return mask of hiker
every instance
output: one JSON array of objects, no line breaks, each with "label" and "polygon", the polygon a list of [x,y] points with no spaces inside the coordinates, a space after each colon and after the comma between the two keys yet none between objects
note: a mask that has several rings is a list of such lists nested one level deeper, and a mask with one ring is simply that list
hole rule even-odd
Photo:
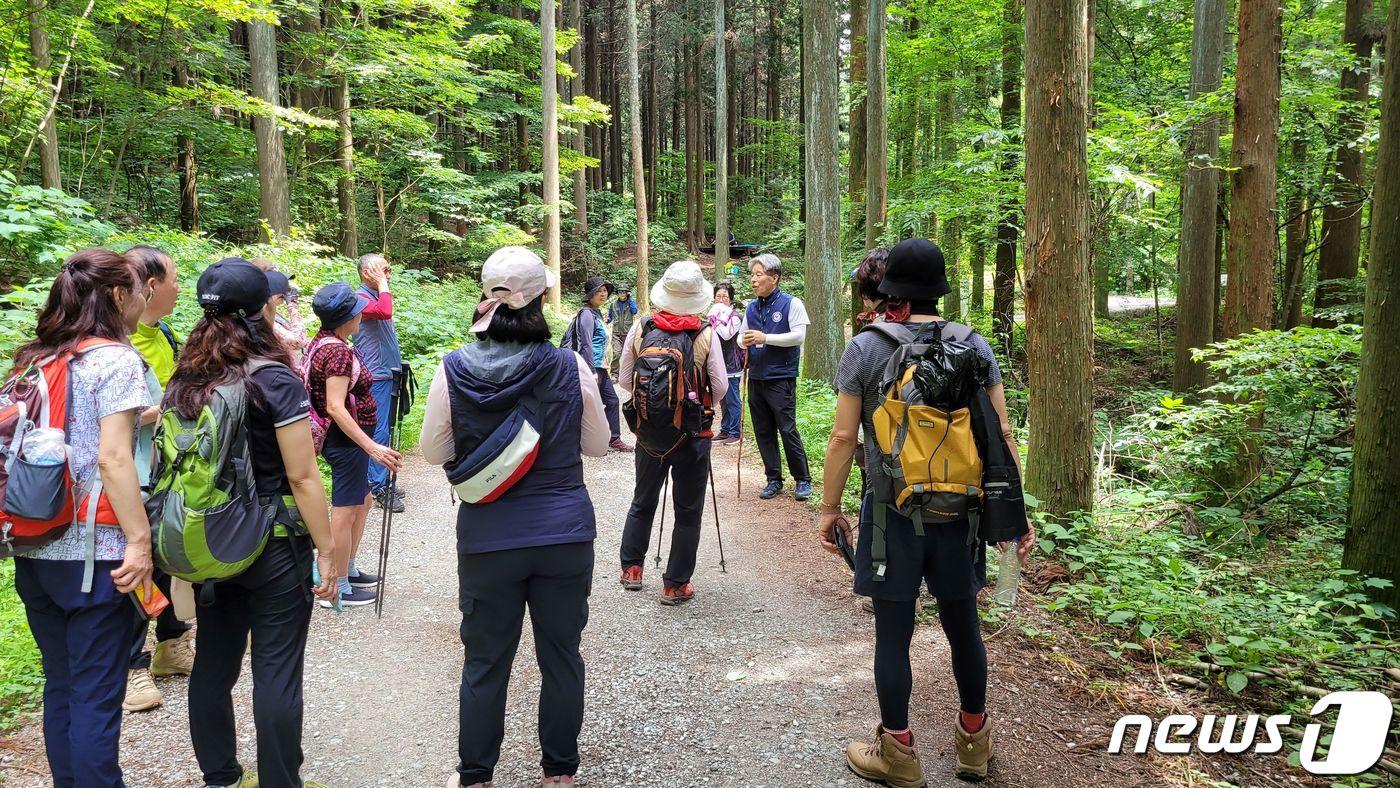
[{"label": "hiker", "polygon": [[609,448],[615,451],[628,452],[634,450],[621,439],[620,402],[612,380],[605,366],[605,356],[608,344],[606,323],[601,310],[614,291],[615,286],[598,276],[591,276],[584,283],[584,303],[561,339],[560,346],[574,351],[594,365],[600,393],[611,433]]},{"label": "hiker", "polygon": [[[633,327],[626,340],[620,365],[620,385],[633,396],[628,406],[628,418],[638,440],[634,497],[625,522],[620,550],[622,586],[628,590],[640,590],[646,553],[661,489],[669,472],[674,496],[675,525],[660,600],[663,605],[678,605],[692,600],[696,591],[692,583],[710,468],[714,400],[723,399],[729,386],[722,345],[715,330],[702,317],[712,302],[712,287],[695,261],[682,261],[672,264],[650,292],[654,313]],[[684,382],[680,387],[668,384],[678,376]]]},{"label": "hiker", "polygon": [[[1007,417],[1001,376],[994,355],[986,340],[966,327],[941,320],[936,301],[950,291],[941,249],[925,239],[912,239],[892,248],[878,293],[886,297],[883,322],[856,335],[843,354],[835,379],[839,394],[824,474],[824,494],[821,509],[821,541],[826,550],[837,551],[836,528],[848,537],[850,526],[841,513],[839,492],[845,488],[860,429],[864,431],[866,466],[873,478],[862,503],[854,563],[856,593],[873,598],[876,632],[874,672],[881,717],[873,742],[853,742],[846,751],[849,764],[858,775],[897,786],[919,786],[925,783],[907,718],[912,681],[909,652],[921,583],[926,583],[938,604],[938,615],[949,644],[961,710],[954,724],[957,775],[966,779],[985,778],[991,751],[990,728],[985,709],[987,662],[979,627],[976,594],[985,583],[985,540],[1002,541],[998,531],[1023,537],[1018,548],[1023,561],[1034,541],[1021,509],[1019,530],[1000,527],[983,511],[975,529],[971,504],[962,515],[933,520],[918,508],[919,523],[892,507],[897,484],[884,469],[876,423],[898,430],[878,409],[890,407],[882,380],[891,357],[913,346],[898,343],[878,327],[896,323],[888,330],[912,332],[938,327],[941,338],[962,336],[964,352],[976,358],[982,370],[969,382],[992,440],[1005,445],[995,447],[985,437],[971,448],[985,464],[992,455],[1018,457]],[[912,381],[894,389],[904,392],[913,387]]]},{"label": "hiker", "polygon": [[631,297],[630,288],[623,286],[618,289],[616,298],[609,308],[607,316],[608,327],[611,334],[611,367],[613,374],[617,372],[622,351],[624,338],[630,331],[638,310],[638,303]]},{"label": "hiker", "polygon": [[714,304],[708,315],[708,321],[721,345],[727,377],[727,388],[723,399],[721,429],[715,441],[722,445],[732,445],[739,442],[743,419],[740,389],[747,351],[742,347],[740,340],[744,323],[743,304],[737,300],[735,287],[728,281],[717,283],[714,289]]},{"label": "hiker", "polygon": [[[54,786],[118,788],[124,785],[118,759],[123,697],[131,658],[133,601],[129,594],[139,589],[147,600],[153,597],[151,532],[142,500],[132,445],[139,417],[151,405],[141,357],[127,342],[148,302],[144,283],[127,257],[105,249],[86,249],[69,256],[57,274],[36,324],[35,337],[18,348],[10,376],[24,375],[32,364],[45,365],[45,374],[67,374],[66,418],[53,427],[66,430],[67,460],[74,501],[59,512],[65,524],[56,537],[15,559],[15,587],[43,660],[43,725],[45,746]],[[15,495],[17,477],[10,475],[8,493]],[[27,455],[33,430],[20,450]]]},{"label": "hiker", "polygon": [[[158,403],[173,372],[180,347],[177,337],[164,321],[173,311],[180,289],[176,264],[164,250],[148,246],[135,246],[124,254],[135,267],[149,298],[130,341],[146,363],[146,383],[151,402]],[[133,632],[130,669],[123,709],[128,712],[148,711],[162,705],[163,697],[153,678],[190,674],[193,662],[193,640],[190,625],[178,618],[171,604],[157,616],[155,627],[156,646],[153,654],[145,649],[150,622],[144,615],[133,611]],[[149,486],[153,460],[152,445],[160,408],[154,404],[141,413],[136,448],[137,478],[143,488]],[[153,571],[154,581],[168,599],[172,597],[170,576],[158,568]]]},{"label": "hiker", "polygon": [[578,648],[586,621],[594,560],[595,514],[583,477],[581,453],[598,458],[607,453],[609,433],[593,361],[552,344],[542,298],[557,280],[534,252],[516,245],[495,251],[482,267],[482,293],[471,331],[479,338],[444,357],[431,382],[419,447],[427,463],[448,466],[449,479],[462,502],[456,520],[461,637],[466,655],[462,673],[457,768],[447,786],[483,786],[491,782],[504,736],[506,693],[525,610],[529,609],[541,682],[539,730],[543,785],[572,785],[579,765],[578,738],[584,711],[584,664]]},{"label": "hiker", "polygon": [[299,298],[299,291],[292,281],[285,273],[275,269],[266,271],[270,290],[270,296],[267,307],[275,334],[279,340],[287,349],[295,368],[299,369],[310,342],[304,321],[300,315]]},{"label": "hiker", "polygon": [[877,247],[866,252],[859,264],[852,274],[852,287],[864,307],[855,317],[854,326],[857,331],[883,318],[883,306],[886,299],[878,290],[883,279],[889,252],[888,247]]},{"label": "hiker", "polygon": [[[273,278],[241,258],[229,258],[210,265],[199,277],[197,291],[203,314],[190,333],[163,403],[184,419],[198,419],[220,386],[242,382],[248,395],[244,424],[253,478],[264,510],[274,511],[272,536],[255,560],[239,575],[218,581],[210,599],[198,585],[200,600],[196,655],[189,685],[189,724],[192,744],[204,781],[209,788],[257,784],[263,788],[315,787],[320,784],[301,781],[304,657],[312,608],[313,544],[320,580],[313,593],[324,600],[336,595],[335,550],[322,482],[311,440],[308,393],[284,344],[276,337],[267,307]],[[246,773],[238,761],[233,692],[250,641],[257,762],[256,774]],[[250,370],[255,362],[273,362]]]},{"label": "hiker", "polygon": [[[334,282],[319,289],[313,297],[313,311],[321,322],[321,328],[309,347],[306,360],[307,380],[312,406],[320,416],[329,420],[322,454],[332,470],[331,526],[339,552],[337,567],[341,606],[350,607],[373,604],[379,578],[358,568],[355,562],[372,502],[369,486],[368,464],[372,460],[397,472],[401,463],[400,453],[372,438],[377,422],[377,400],[371,395],[372,371],[347,340],[361,329],[361,314],[370,304],[343,282]],[[332,601],[321,600],[322,607],[335,607]]]},{"label": "hiker", "polygon": [[748,398],[755,439],[763,462],[767,482],[760,494],[761,499],[771,499],[783,490],[783,476],[778,444],[780,434],[789,469],[795,481],[794,497],[799,501],[806,501],[812,493],[811,477],[804,445],[796,423],[797,379],[801,350],[810,321],[802,300],[779,289],[783,266],[777,256],[766,252],[750,262],[750,282],[755,298],[748,303],[741,343],[748,350],[749,382]]},{"label": "hiker", "polygon": [[[355,351],[371,375],[370,392],[375,405],[376,421],[370,436],[376,444],[388,446],[390,426],[395,408],[396,382],[402,371],[403,365],[399,341],[394,321],[394,305],[389,283],[391,267],[384,255],[371,253],[360,256],[358,263],[360,282],[356,294],[365,304],[357,331],[353,333]],[[381,508],[390,507],[395,514],[405,511],[403,491],[395,487],[390,501],[389,468],[371,456],[368,468],[368,483],[375,505]]]}]

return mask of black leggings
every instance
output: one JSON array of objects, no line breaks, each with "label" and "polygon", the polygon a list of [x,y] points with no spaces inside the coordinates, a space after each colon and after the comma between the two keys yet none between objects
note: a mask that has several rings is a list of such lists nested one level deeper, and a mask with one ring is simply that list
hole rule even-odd
[{"label": "black leggings", "polygon": [[[910,646],[915,625],[916,601],[890,601],[874,599],[876,638],[874,674],[883,727],[890,730],[903,730],[909,727],[909,703],[913,680],[910,656]],[[985,709],[987,670],[986,652],[981,638],[976,597],[948,601],[940,600],[938,604],[940,622],[950,645],[952,668],[958,689],[961,711],[980,715]]]}]

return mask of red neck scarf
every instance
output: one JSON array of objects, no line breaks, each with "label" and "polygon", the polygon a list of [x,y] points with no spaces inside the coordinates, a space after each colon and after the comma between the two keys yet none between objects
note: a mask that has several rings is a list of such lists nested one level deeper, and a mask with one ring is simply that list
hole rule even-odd
[{"label": "red neck scarf", "polygon": [[695,315],[677,315],[663,311],[657,311],[652,317],[655,324],[660,328],[666,331],[676,331],[699,330],[701,326],[701,319]]}]

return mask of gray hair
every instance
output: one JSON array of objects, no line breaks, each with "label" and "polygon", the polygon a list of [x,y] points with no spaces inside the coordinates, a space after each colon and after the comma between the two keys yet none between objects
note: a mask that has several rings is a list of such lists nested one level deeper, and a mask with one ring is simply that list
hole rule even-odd
[{"label": "gray hair", "polygon": [[782,273],[782,264],[780,259],[775,255],[771,253],[765,253],[754,257],[750,261],[750,270],[755,263],[762,265],[765,272],[775,277],[780,277]]},{"label": "gray hair", "polygon": [[379,263],[387,263],[387,259],[382,254],[376,253],[368,253],[358,257],[358,270],[361,274],[372,265]]}]

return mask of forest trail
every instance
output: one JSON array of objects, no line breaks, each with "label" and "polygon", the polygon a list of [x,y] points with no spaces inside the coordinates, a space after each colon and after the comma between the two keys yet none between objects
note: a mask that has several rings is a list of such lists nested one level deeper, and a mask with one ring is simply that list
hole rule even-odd
[{"label": "forest trail", "polygon": [[[587,478],[600,523],[591,616],[582,644],[588,668],[588,703],[582,736],[580,786],[867,786],[847,770],[842,752],[848,739],[868,734],[877,716],[871,667],[872,623],[850,591],[849,574],[839,560],[819,550],[811,511],[787,497],[763,503],[755,495],[762,473],[750,458],[742,498],[735,500],[735,448],[716,447],[714,456],[728,573],[720,574],[713,511],[707,507],[693,604],[675,609],[659,606],[660,574],[648,560],[645,591],[625,592],[616,582],[618,542],[634,479],[631,455],[587,459]],[[408,512],[395,518],[384,619],[377,622],[370,607],[339,614],[317,608],[307,653],[304,775],[338,788],[442,786],[456,761],[457,691],[462,652],[458,636],[453,511],[441,471],[412,457],[400,479],[408,497]],[[1046,671],[1055,661],[1028,657],[989,631],[990,709],[998,731],[992,785],[1065,788],[1081,785],[1156,785],[1171,782],[1147,760],[1102,752],[1116,713],[1085,705],[1069,676]],[[132,788],[181,788],[201,784],[187,733],[184,679],[164,679],[165,705],[152,713],[125,716],[121,759]],[[912,719],[930,786],[967,785],[951,777],[951,720],[957,704],[943,636],[937,624],[920,627],[915,636],[915,697]],[[538,775],[535,730],[538,682],[527,625],[512,681],[506,738],[495,784],[507,788],[531,785]],[[32,723],[0,749],[0,784],[15,788],[48,785],[39,727]],[[243,763],[252,766],[254,753],[249,679],[246,668],[236,692]],[[380,523],[376,509],[361,554],[372,562]]]}]

